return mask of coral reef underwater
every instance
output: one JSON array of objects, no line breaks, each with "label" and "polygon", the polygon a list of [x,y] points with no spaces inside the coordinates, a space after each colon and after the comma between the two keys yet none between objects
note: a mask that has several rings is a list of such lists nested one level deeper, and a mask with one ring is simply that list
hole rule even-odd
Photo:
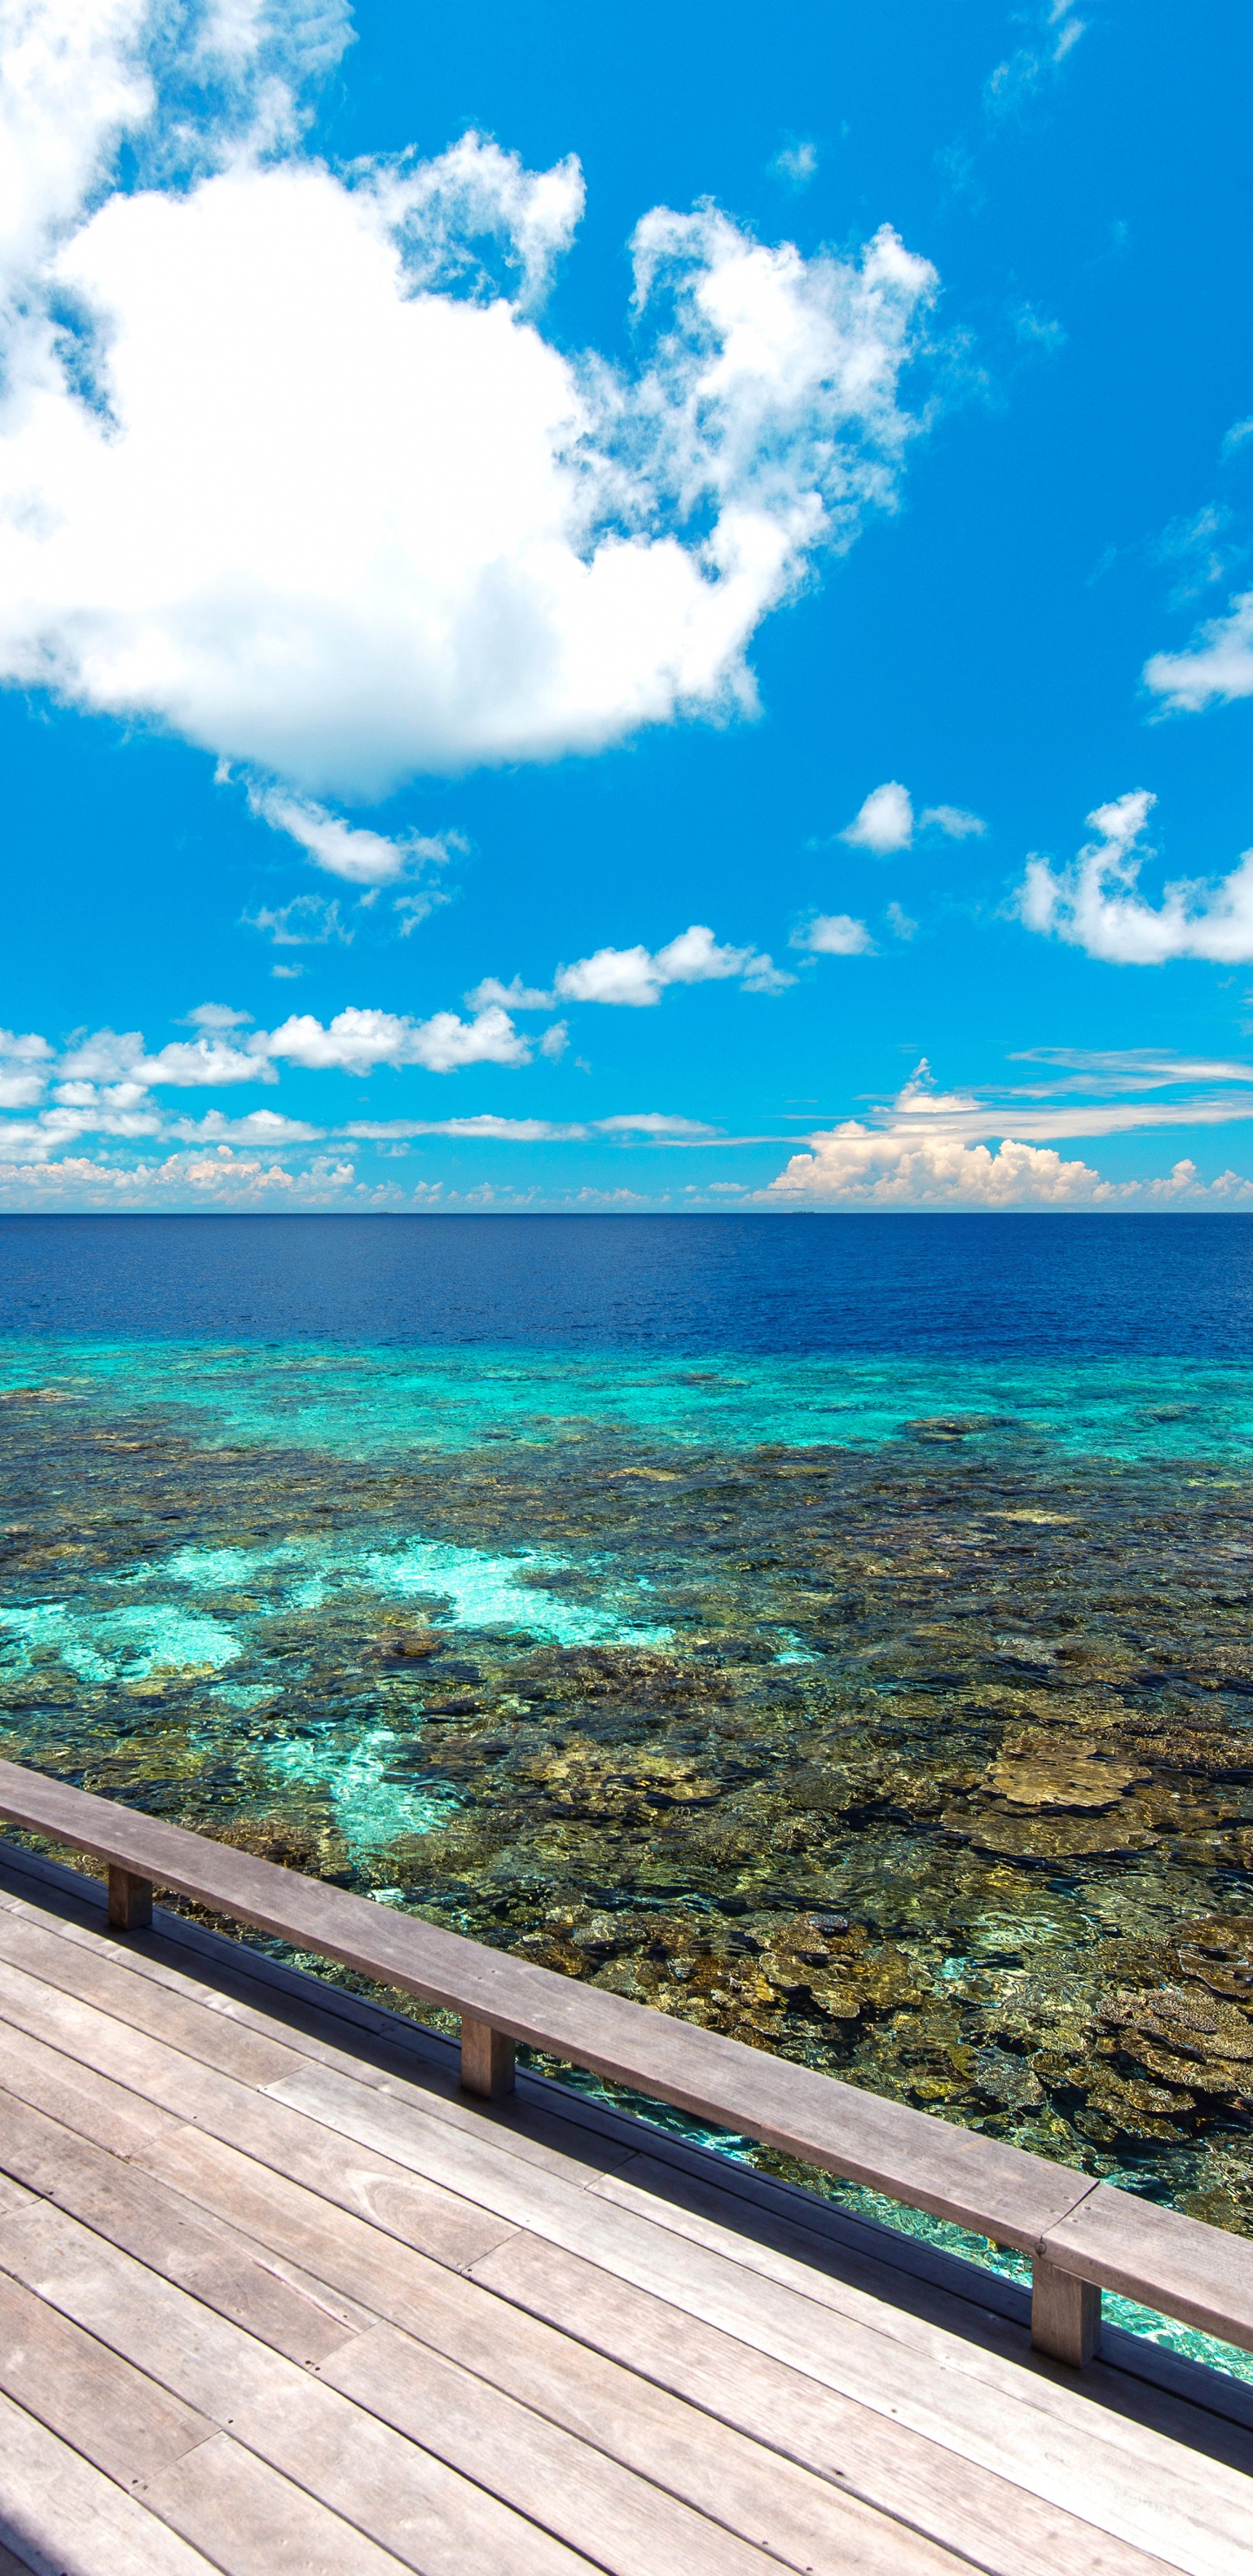
[{"label": "coral reef underwater", "polygon": [[390,1448],[232,1436],[179,1398],[136,1397],[64,1370],[0,1398],[0,1751],[611,1989],[1145,2191],[1224,2226],[1253,2232],[1253,1472],[1228,1456],[1078,1452],[1019,1418],[972,1412],[924,1416],[862,1445],[739,1444],[590,1416],[437,1448],[407,1437]]}]

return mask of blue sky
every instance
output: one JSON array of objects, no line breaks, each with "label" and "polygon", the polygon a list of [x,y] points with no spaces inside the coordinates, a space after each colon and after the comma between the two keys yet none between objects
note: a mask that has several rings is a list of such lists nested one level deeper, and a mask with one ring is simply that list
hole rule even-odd
[{"label": "blue sky", "polygon": [[318,0],[12,0],[0,10],[0,128],[14,183],[0,208],[0,732],[6,781],[0,1207],[1233,1207],[1253,1196],[1253,370],[1244,279],[1251,39],[1243,11],[1055,0],[1016,10],[972,0],[630,10]]}]

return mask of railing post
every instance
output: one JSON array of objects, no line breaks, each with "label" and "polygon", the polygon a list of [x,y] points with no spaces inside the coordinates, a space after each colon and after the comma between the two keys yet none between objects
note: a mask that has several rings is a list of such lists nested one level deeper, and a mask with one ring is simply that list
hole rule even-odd
[{"label": "railing post", "polygon": [[463,2090],[487,2099],[496,2099],[513,2091],[515,2080],[515,2042],[486,2022],[463,2015],[461,2020],[460,2081]]},{"label": "railing post", "polygon": [[128,1931],[147,1929],[151,1925],[153,1886],[151,1881],[119,1866],[110,1865],[108,1869],[108,1922],[110,1929]]},{"label": "railing post", "polygon": [[1035,2258],[1032,2269],[1031,2339],[1033,2348],[1074,2367],[1083,2368],[1092,2359],[1098,2343],[1101,2319],[1101,2291],[1099,2286],[1062,2270],[1045,2258]]}]

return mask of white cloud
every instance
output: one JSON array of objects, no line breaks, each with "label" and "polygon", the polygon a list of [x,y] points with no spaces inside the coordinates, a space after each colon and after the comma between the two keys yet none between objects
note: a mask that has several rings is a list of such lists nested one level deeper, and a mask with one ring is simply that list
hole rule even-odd
[{"label": "white cloud", "polygon": [[712,1137],[718,1132],[704,1123],[664,1113],[650,1112],[619,1114],[594,1122],[601,1133],[636,1132],[664,1141]]},{"label": "white cloud", "polygon": [[46,1087],[53,1050],[43,1037],[33,1033],[22,1035],[0,1029],[0,1108],[13,1109],[28,1107],[38,1102]]},{"label": "white cloud", "polygon": [[845,843],[870,850],[877,856],[886,856],[911,847],[915,831],[938,830],[947,837],[959,840],[985,833],[987,825],[979,815],[944,802],[926,808],[916,817],[908,790],[897,781],[889,781],[870,791],[854,820],[838,835]]},{"label": "white cloud", "polygon": [[1210,502],[1190,517],[1172,520],[1153,544],[1152,555],[1156,563],[1179,566],[1171,593],[1171,605],[1183,605],[1223,578],[1230,563],[1239,560],[1245,549],[1230,547],[1226,541],[1233,517],[1227,506]]},{"label": "white cloud", "polygon": [[828,1134],[813,1137],[810,1151],[794,1155],[763,1197],[885,1206],[1050,1207],[1099,1204],[1116,1194],[1083,1162],[1065,1160],[1056,1152],[1007,1139],[994,1151],[950,1137],[877,1132],[851,1120]]},{"label": "white cloud", "polygon": [[768,166],[771,174],[793,189],[799,191],[808,185],[816,175],[819,157],[816,145],[810,139],[783,145]]},{"label": "white cloud", "polygon": [[1194,642],[1181,654],[1156,653],[1145,665],[1143,676],[1147,686],[1176,711],[1199,712],[1216,700],[1229,702],[1253,695],[1253,590],[1234,597],[1226,615],[1203,624]]},{"label": "white cloud", "polygon": [[468,1022],[446,1010],[421,1023],[377,1009],[346,1008],[325,1026],[310,1014],[292,1016],[274,1033],[260,1033],[250,1042],[258,1057],[283,1060],[311,1070],[340,1070],[363,1076],[379,1063],[394,1066],[418,1065],[440,1073],[480,1061],[515,1066],[531,1060],[527,1042],[514,1028],[508,1013],[491,1005]]},{"label": "white cloud", "polygon": [[[236,1155],[229,1145],[219,1145],[212,1153],[180,1152],[159,1163],[120,1165],[85,1156],[67,1156],[54,1163],[0,1161],[0,1198],[7,1207],[65,1204],[74,1207],[195,1205],[213,1203],[229,1206],[333,1204],[355,1180],[353,1162],[322,1157],[304,1172],[294,1173],[284,1165]],[[13,1138],[0,1129],[0,1156],[13,1148]]]},{"label": "white cloud", "polygon": [[205,1037],[193,1042],[171,1042],[153,1055],[145,1056],[134,1066],[134,1077],[148,1085],[156,1084],[183,1087],[216,1087],[246,1082],[277,1080],[276,1074],[260,1059],[256,1041],[250,1040],[247,1052],[218,1039]]},{"label": "white cloud", "polygon": [[568,1044],[568,1028],[564,1021],[554,1022],[539,1039],[539,1054],[551,1063],[557,1061],[566,1051]]},{"label": "white cloud", "polygon": [[194,1026],[206,1031],[223,1032],[249,1025],[252,1015],[222,1004],[205,1003],[194,1008],[185,1015],[185,1025]]},{"label": "white cloud", "polygon": [[541,1142],[586,1140],[594,1131],[585,1124],[553,1122],[541,1119],[512,1119],[492,1113],[481,1113],[441,1120],[353,1121],[341,1131],[347,1138],[380,1141],[407,1139],[422,1136],[440,1136],[457,1140],[482,1140],[525,1144]]},{"label": "white cloud", "polygon": [[616,1114],[594,1121],[558,1122],[540,1119],[512,1119],[488,1112],[441,1120],[352,1121],[339,1132],[348,1138],[383,1142],[430,1135],[466,1140],[477,1138],[520,1143],[589,1141],[601,1135],[620,1141],[635,1136],[661,1144],[717,1140],[719,1132],[702,1122],[660,1112]]},{"label": "white cloud", "polygon": [[246,925],[267,934],[278,947],[326,943],[332,939],[350,945],[355,933],[343,923],[338,898],[329,899],[313,894],[305,894],[294,898],[284,905],[272,908],[263,907],[254,915],[244,915]]},{"label": "white cloud", "polygon": [[918,929],[918,922],[906,914],[898,902],[892,900],[886,908],[886,918],[893,935],[905,943],[912,940]]},{"label": "white cloud", "polygon": [[[248,789],[249,808],[262,820],[296,840],[318,867],[351,883],[370,887],[394,883],[422,865],[446,865],[454,851],[464,852],[466,845],[460,834],[426,835],[411,833],[396,841],[369,830],[350,826],[312,800],[251,782]],[[434,898],[428,895],[426,909]]]},{"label": "white cloud", "polygon": [[868,794],[854,819],[840,834],[840,838],[853,846],[867,848],[881,857],[910,846],[914,828],[914,815],[909,792],[898,782],[889,780]]},{"label": "white cloud", "polygon": [[985,105],[993,116],[1007,115],[1023,107],[1050,74],[1058,70],[1086,30],[1086,23],[1074,15],[1074,0],[1052,0],[1040,13],[1034,41],[1021,47],[994,69],[985,86]]},{"label": "white cloud", "polygon": [[1253,850],[1246,852],[1228,876],[1217,881],[1179,880],[1166,886],[1160,907],[1149,906],[1136,891],[1139,871],[1150,850],[1140,845],[1155,798],[1148,791],[1135,791],[1093,811],[1086,820],[1099,837],[1083,847],[1072,867],[1056,873],[1044,858],[1031,857],[1018,898],[1020,916],[1028,928],[1084,948],[1089,955],[1117,964],[1160,964],[1183,956],[1236,964],[1253,960]]},{"label": "white cloud", "polygon": [[1253,1062],[1239,1059],[1178,1056],[1165,1049],[1079,1050],[1044,1046],[1022,1051],[1012,1060],[1045,1067],[1050,1079],[1038,1087],[1037,1097],[1075,1091],[1152,1090],[1177,1086],[1190,1081],[1230,1081],[1253,1084]]},{"label": "white cloud", "polygon": [[833,915],[818,915],[792,935],[790,944],[794,947],[821,954],[852,956],[874,953],[874,944],[865,922],[845,914]]},{"label": "white cloud", "polygon": [[936,828],[950,838],[961,840],[973,836],[982,836],[988,828],[984,819],[970,811],[947,804],[940,804],[925,809],[919,818],[919,829]]},{"label": "white cloud", "polygon": [[1229,461],[1240,452],[1253,437],[1253,415],[1235,422],[1225,434],[1220,452],[1223,462]]},{"label": "white cloud", "polygon": [[464,996],[467,1006],[474,1012],[493,1004],[514,1012],[547,1010],[553,1006],[554,996],[550,990],[526,986],[516,974],[508,986],[495,977],[488,976]]},{"label": "white cloud", "polygon": [[[347,34],[342,10],[219,8],[215,82],[209,92],[165,0],[8,0],[0,13],[0,119],[14,148],[0,218],[13,294],[0,319],[5,388],[0,433],[0,676],[94,710],[149,719],[305,799],[374,797],[412,774],[598,749],[648,724],[753,706],[746,650],[761,619],[805,579],[819,554],[851,544],[868,511],[894,507],[913,420],[898,395],[936,278],[885,226],[854,259],[762,245],[715,210],[648,213],[634,235],[638,313],[655,331],[636,377],[547,342],[526,312],[578,219],[582,181],[572,160],[539,174],[472,134],[430,165],[405,156],[336,173],[299,152],[294,84]],[[315,861],[358,882],[383,882],[389,845],[308,813],[297,833]],[[109,156],[128,135],[148,184],[110,189]]]},{"label": "white cloud", "polygon": [[171,1121],[168,1133],[182,1141],[203,1146],[222,1143],[277,1148],[323,1140],[326,1130],[263,1108],[231,1120],[218,1111],[211,1111],[198,1121],[186,1119]]},{"label": "white cloud", "polygon": [[631,1007],[651,1007],[659,1002],[662,990],[671,985],[738,979],[749,992],[776,993],[795,981],[767,956],[751,949],[720,945],[707,925],[694,924],[655,953],[640,945],[622,950],[604,948],[570,966],[559,967],[554,980],[555,993],[563,999]]},{"label": "white cloud", "polygon": [[[1209,1126],[1253,1119],[1253,1100],[1226,1092],[1162,1099],[1053,1103],[1047,1083],[993,1097],[937,1090],[924,1059],[896,1098],[871,1121],[853,1119],[814,1134],[759,1197],[762,1205],[803,1202],[852,1205],[985,1208],[1150,1205],[1184,1192],[1195,1204],[1229,1203],[1234,1195],[1253,1195],[1253,1187],[1231,1172],[1204,1186],[1189,1158],[1176,1163],[1169,1179],[1111,1183],[1089,1164],[1060,1153],[1054,1140],[1177,1127]],[[1176,1059],[1159,1062],[1146,1073],[1142,1057],[1126,1058],[1129,1081],[1182,1083],[1191,1076],[1253,1078],[1253,1066]],[[1115,1077],[1123,1057],[1080,1057],[1077,1072],[1100,1089]],[[1071,1062],[1065,1051],[1034,1050],[1047,1064]]]},{"label": "white cloud", "polygon": [[1041,355],[1054,355],[1066,344],[1067,334],[1059,320],[1040,314],[1028,300],[1016,308],[1012,317],[1015,336],[1020,345]]}]

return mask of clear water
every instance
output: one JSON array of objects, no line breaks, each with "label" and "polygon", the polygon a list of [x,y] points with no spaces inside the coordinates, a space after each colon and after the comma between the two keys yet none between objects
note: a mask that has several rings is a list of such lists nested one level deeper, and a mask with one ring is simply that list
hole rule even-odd
[{"label": "clear water", "polygon": [[[0,1741],[8,1754],[329,1875],[373,1895],[1247,2232],[1253,2231],[1253,1220],[923,1219],[741,1220],[0,1220]],[[1117,2321],[1249,2377],[1249,2360],[1113,2300]],[[862,2193],[835,2196],[1013,2271],[1014,2259]]]}]

